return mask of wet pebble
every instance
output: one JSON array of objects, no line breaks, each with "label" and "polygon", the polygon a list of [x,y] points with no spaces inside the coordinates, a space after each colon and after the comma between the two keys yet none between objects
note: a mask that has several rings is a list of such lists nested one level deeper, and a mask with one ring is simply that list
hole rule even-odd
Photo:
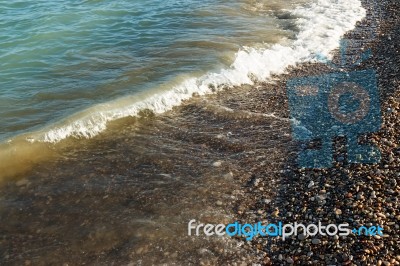
[{"label": "wet pebble", "polygon": [[222,161],[217,161],[213,163],[213,166],[216,167],[220,167],[222,165]]},{"label": "wet pebble", "polygon": [[313,240],[312,238],[312,244],[317,245],[321,243],[321,240],[319,239],[314,238]]}]

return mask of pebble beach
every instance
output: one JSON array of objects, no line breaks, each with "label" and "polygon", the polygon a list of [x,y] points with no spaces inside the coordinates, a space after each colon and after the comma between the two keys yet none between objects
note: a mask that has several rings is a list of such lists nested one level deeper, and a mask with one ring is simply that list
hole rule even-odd
[{"label": "pebble beach", "polygon": [[[343,37],[349,41],[345,56],[358,58],[361,53],[370,49],[372,56],[359,64],[339,70],[326,63],[316,62],[303,63],[292,66],[283,74],[273,76],[266,82],[225,88],[206,96],[195,95],[167,112],[155,115],[151,110],[143,110],[135,117],[126,117],[112,123],[106,131],[89,140],[77,139],[72,146],[60,145],[54,160],[46,163],[35,163],[28,171],[14,179],[8,179],[0,187],[0,216],[4,222],[0,229],[0,265],[227,265],[243,266],[258,265],[400,265],[400,259],[400,29],[399,0],[363,0],[362,5],[367,11],[367,16]],[[309,169],[300,167],[295,161],[303,144],[293,139],[286,83],[293,78],[323,75],[337,71],[355,71],[373,68],[377,75],[382,121],[380,130],[362,137],[360,141],[376,145],[381,153],[381,162],[373,164],[349,164],[346,155],[346,137],[334,138],[333,167],[323,169]],[[239,237],[193,237],[187,235],[188,223],[192,218],[202,223],[225,224],[237,221],[244,223],[314,223],[335,224],[348,223],[351,227],[378,225],[383,227],[383,236],[308,236],[303,234],[285,239],[258,236],[249,241]],[[343,55],[339,49],[334,52],[333,64],[339,63]],[[288,14],[278,16],[284,19]]]},{"label": "pebble beach", "polygon": [[[249,250],[254,250],[258,261],[262,265],[400,265],[400,259],[400,205],[399,201],[400,191],[400,41],[400,28],[399,19],[397,15],[400,6],[397,1],[380,1],[378,5],[380,10],[373,9],[370,1],[363,1],[364,7],[369,11],[367,16],[354,31],[348,33],[345,38],[352,40],[351,53],[369,48],[373,50],[374,57],[360,65],[358,69],[373,68],[378,72],[383,123],[379,132],[366,136],[367,141],[380,148],[382,158],[380,164],[347,164],[345,158],[345,139],[339,137],[335,142],[335,164],[333,168],[319,170],[299,168],[295,163],[296,151],[292,163],[284,164],[283,169],[274,173],[268,172],[260,172],[260,167],[251,174],[251,178],[244,197],[249,198],[246,204],[241,203],[236,206],[239,220],[250,222],[259,221],[272,222],[281,221],[290,223],[294,221],[301,222],[305,224],[320,221],[327,224],[347,222],[352,226],[379,224],[384,228],[384,236],[342,237],[313,237],[302,234],[284,241],[272,238],[260,238],[246,243]],[[314,75],[328,70],[322,65],[306,65],[294,70],[288,75]],[[364,34],[374,25],[373,20],[378,20],[377,38],[371,40]],[[271,190],[271,184],[277,184],[276,189]]]}]

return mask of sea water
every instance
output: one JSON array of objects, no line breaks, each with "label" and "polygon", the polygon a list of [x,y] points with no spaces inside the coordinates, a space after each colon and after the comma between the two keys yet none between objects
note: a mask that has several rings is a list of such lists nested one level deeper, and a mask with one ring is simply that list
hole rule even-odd
[{"label": "sea water", "polygon": [[[273,75],[284,73],[286,68],[298,63],[315,61],[322,56],[329,57],[332,50],[338,47],[341,36],[366,14],[358,0],[228,1],[219,0],[193,1],[87,1],[3,1],[0,6],[0,140],[0,178],[6,185],[2,190],[0,213],[3,223],[1,244],[4,262],[69,263],[94,263],[174,264],[207,262],[211,264],[227,262],[245,256],[236,241],[223,239],[192,239],[185,235],[187,222],[192,219],[218,223],[231,221],[234,217],[231,210],[239,189],[234,181],[252,170],[253,164],[238,165],[238,161],[246,161],[248,157],[263,158],[265,165],[278,160],[287,150],[289,122],[284,118],[275,120],[274,115],[256,114],[241,109],[254,110],[251,96],[232,87],[269,80]],[[263,100],[267,106],[277,94],[283,96],[282,91],[270,91]],[[223,90],[223,95],[206,101],[205,95],[212,95]]]}]

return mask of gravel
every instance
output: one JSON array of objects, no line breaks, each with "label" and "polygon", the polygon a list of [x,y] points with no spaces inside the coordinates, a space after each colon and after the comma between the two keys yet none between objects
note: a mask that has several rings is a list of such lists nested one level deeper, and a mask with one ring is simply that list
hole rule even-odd
[{"label": "gravel", "polygon": [[[399,236],[400,212],[399,204],[400,188],[400,97],[400,19],[398,15],[400,3],[395,0],[378,2],[378,10],[368,1],[363,1],[363,5],[368,11],[368,16],[357,27],[354,31],[348,33],[346,37],[352,41],[349,53],[372,48],[373,58],[361,64],[357,69],[365,69],[372,68],[377,70],[382,114],[382,126],[379,132],[368,135],[361,140],[377,145],[381,152],[381,162],[376,164],[349,164],[343,151],[346,141],[343,137],[335,140],[334,166],[326,169],[308,169],[300,168],[295,164],[296,152],[278,173],[271,174],[271,169],[264,172],[252,174],[265,181],[259,183],[264,187],[263,191],[250,188],[245,193],[248,198],[247,209],[237,218],[242,221],[249,221],[250,215],[255,221],[266,219],[270,222],[302,223],[307,224],[319,221],[323,224],[334,224],[349,223],[351,227],[379,225],[383,227],[383,236],[368,237],[351,234],[346,237],[330,236],[306,237],[301,235],[287,239],[268,237],[258,237],[246,243],[254,253],[256,262],[262,265],[283,265],[287,264],[306,265],[400,265],[400,240]],[[315,75],[330,71],[320,64],[306,64],[291,71],[283,80],[295,76]],[[367,32],[377,20],[377,39],[367,39]],[[264,208],[269,215],[260,215],[252,210]],[[271,201],[267,204],[259,203],[266,194]],[[271,182],[279,183],[278,188],[271,186]],[[253,212],[254,216],[248,214]],[[287,257],[286,261],[281,259]]]}]

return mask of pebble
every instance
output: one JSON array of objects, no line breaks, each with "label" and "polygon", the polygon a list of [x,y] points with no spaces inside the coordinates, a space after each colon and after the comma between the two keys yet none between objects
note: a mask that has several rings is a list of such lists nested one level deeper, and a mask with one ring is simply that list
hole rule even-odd
[{"label": "pebble", "polygon": [[136,249],[135,253],[138,255],[142,254],[142,253],[144,249],[145,248],[141,247],[137,249]]},{"label": "pebble", "polygon": [[321,243],[321,240],[319,239],[314,238],[313,240],[312,238],[312,244],[317,245]]},{"label": "pebble", "polygon": [[222,163],[221,161],[217,161],[213,163],[213,166],[215,167],[219,167],[223,164]]},{"label": "pebble", "polygon": [[294,260],[290,257],[288,257],[286,261],[288,262],[286,263],[293,264],[294,262]]},{"label": "pebble", "polygon": [[30,182],[26,179],[22,179],[16,182],[16,185],[20,187],[20,186],[24,186],[29,184]]},{"label": "pebble", "polygon": [[271,203],[271,199],[263,199],[262,202],[263,203],[267,204]]},{"label": "pebble", "polygon": [[224,178],[230,179],[231,178],[233,178],[233,174],[234,173],[230,172],[226,174],[225,173]]},{"label": "pebble", "polygon": [[342,210],[340,209],[335,209],[335,214],[337,215],[341,215],[342,214]]},{"label": "pebble", "polygon": [[307,236],[304,234],[302,233],[298,235],[298,239],[302,241],[302,240],[306,239]]},{"label": "pebble", "polygon": [[382,213],[377,213],[377,216],[382,218],[386,219],[386,215]]}]

